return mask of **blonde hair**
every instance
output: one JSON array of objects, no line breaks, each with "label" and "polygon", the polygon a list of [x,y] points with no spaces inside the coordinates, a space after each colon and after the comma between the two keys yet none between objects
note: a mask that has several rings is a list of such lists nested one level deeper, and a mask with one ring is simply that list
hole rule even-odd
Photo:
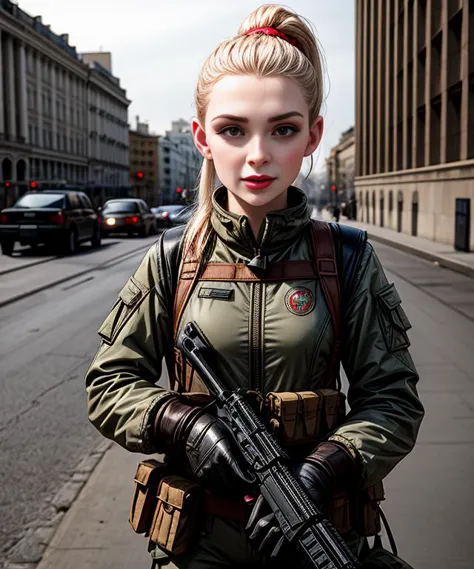
[{"label": "blonde hair", "polygon": [[[237,36],[221,43],[208,57],[204,63],[200,73],[195,94],[195,101],[197,117],[201,125],[204,125],[208,103],[213,86],[224,76],[231,75],[284,76],[297,82],[309,107],[309,121],[311,125],[319,114],[323,96],[323,77],[321,57],[316,38],[311,25],[307,20],[286,8],[273,4],[261,6],[248,15],[239,27]],[[199,178],[198,205],[187,233],[187,242],[196,252],[201,251],[210,227],[210,219],[212,211],[212,196],[217,178],[213,160],[204,159]],[[250,30],[259,27],[273,27],[295,41],[295,46],[280,37],[258,33],[244,35]]]}]

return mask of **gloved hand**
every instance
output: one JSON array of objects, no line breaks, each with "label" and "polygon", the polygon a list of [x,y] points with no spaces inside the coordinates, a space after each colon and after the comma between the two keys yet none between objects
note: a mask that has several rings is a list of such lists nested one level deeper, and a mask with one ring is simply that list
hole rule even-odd
[{"label": "gloved hand", "polygon": [[[345,448],[337,443],[329,441],[320,444],[303,462],[296,465],[293,470],[296,475],[318,509],[324,509],[335,492],[344,491],[349,491],[359,483],[359,475],[357,463]],[[259,496],[253,508],[246,527],[248,533],[254,547],[269,554],[272,559],[281,554],[287,543],[276,520],[263,496]]]},{"label": "gloved hand", "polygon": [[185,454],[190,468],[197,480],[207,487],[218,493],[222,493],[248,490],[250,484],[255,481],[255,477],[249,472],[231,431],[222,420],[205,411],[202,407],[187,405],[178,397],[173,397],[165,401],[158,410],[155,422],[154,432],[157,446],[168,452]]}]

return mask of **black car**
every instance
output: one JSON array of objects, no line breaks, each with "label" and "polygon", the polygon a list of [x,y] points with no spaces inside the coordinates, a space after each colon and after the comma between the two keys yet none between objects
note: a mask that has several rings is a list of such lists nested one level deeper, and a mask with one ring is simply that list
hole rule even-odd
[{"label": "black car", "polygon": [[112,233],[126,233],[130,235],[136,233],[143,237],[156,233],[157,227],[156,221],[154,215],[144,200],[136,198],[111,199],[105,203],[101,211],[102,225],[102,234],[105,236]]},{"label": "black car", "polygon": [[101,236],[99,219],[88,196],[83,192],[64,190],[45,190],[35,192],[27,192],[10,208],[5,209],[0,212],[0,241],[3,255],[11,255],[13,251],[15,242],[25,245],[35,246],[39,244],[52,245],[66,254],[74,254],[77,250],[80,243],[90,241],[93,247],[101,246]]},{"label": "black car", "polygon": [[152,209],[155,215],[158,229],[164,229],[175,226],[186,224],[189,220],[193,212],[192,206],[181,204],[161,206]]}]

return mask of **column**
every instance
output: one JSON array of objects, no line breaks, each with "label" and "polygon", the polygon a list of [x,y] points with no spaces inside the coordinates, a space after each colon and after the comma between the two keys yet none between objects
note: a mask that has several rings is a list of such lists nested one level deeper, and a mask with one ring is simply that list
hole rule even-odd
[{"label": "column", "polygon": [[[438,73],[440,70],[432,70],[432,32],[431,28],[432,12],[433,8],[432,4],[432,0],[427,0],[426,9],[426,28],[425,32],[426,40],[426,59],[425,90],[425,141],[424,166],[431,164],[430,154],[431,152],[431,77],[433,73]],[[438,143],[438,141],[434,141],[434,145]]]},{"label": "column", "polygon": [[383,121],[383,102],[384,98],[382,98],[382,60],[384,49],[384,44],[382,38],[385,38],[383,26],[383,7],[386,7],[386,3],[379,0],[377,4],[378,15],[377,20],[377,62],[376,66],[377,70],[376,79],[377,79],[376,116],[376,153],[375,172],[380,174],[383,170],[382,165],[382,151],[383,147],[382,140],[382,127],[386,127]]},{"label": "column", "polygon": [[11,140],[15,140],[17,132],[16,125],[16,111],[15,88],[14,61],[14,50],[13,39],[11,36],[7,36],[5,46],[5,51],[6,55],[5,59],[6,63],[6,70],[5,77],[7,82],[6,89],[6,109],[7,131]]},{"label": "column", "polygon": [[418,2],[415,2],[413,6],[413,60],[412,101],[412,110],[413,114],[412,127],[412,132],[407,134],[412,137],[411,144],[411,153],[412,159],[411,164],[408,164],[408,168],[417,168],[417,136],[418,114],[418,55],[420,47],[418,34],[419,6]]},{"label": "column", "polygon": [[52,114],[52,149],[59,150],[57,144],[58,122],[56,100],[57,102],[56,84],[57,80],[56,75],[56,67],[53,61],[51,68],[51,82]]},{"label": "column", "polygon": [[362,29],[362,83],[362,114],[361,118],[362,128],[362,139],[361,152],[362,160],[361,175],[365,177],[368,173],[368,119],[368,79],[368,7],[367,2],[363,2]]},{"label": "column", "polygon": [[390,114],[392,110],[390,102],[390,96],[392,92],[390,86],[391,70],[390,66],[391,58],[391,52],[393,43],[391,26],[392,22],[391,16],[392,12],[392,7],[390,2],[385,5],[386,15],[386,21],[385,28],[386,32],[385,53],[385,124],[385,138],[384,147],[385,153],[384,168],[384,172],[389,172],[391,169],[391,146],[392,142],[390,139]]},{"label": "column", "polygon": [[65,115],[64,119],[65,123],[66,139],[66,146],[64,150],[66,152],[73,152],[69,147],[70,146],[71,128],[71,122],[72,118],[70,115],[71,91],[70,74],[67,70],[65,73]]},{"label": "column", "polygon": [[407,169],[408,165],[408,121],[409,117],[408,100],[408,60],[409,56],[408,51],[408,29],[409,19],[408,0],[404,0],[403,39],[403,67],[402,82],[403,80],[402,89],[402,139],[402,169]]},{"label": "column", "polygon": [[28,121],[27,98],[26,64],[25,51],[25,46],[22,41],[19,46],[18,55],[18,83],[19,117],[19,133],[26,143],[28,143]]},{"label": "column", "polygon": [[469,20],[470,16],[469,9],[469,0],[463,0],[461,54],[461,68],[462,90],[461,113],[461,121],[460,119],[461,131],[460,160],[467,160],[468,156],[469,116],[469,53],[470,41],[473,42],[474,38],[469,38]]},{"label": "column", "polygon": [[448,9],[447,0],[442,0],[442,12],[441,16],[442,28],[442,43],[441,66],[441,100],[440,149],[440,164],[446,163],[447,153],[446,144],[447,146],[447,106],[448,102],[447,83],[448,51]]},{"label": "column", "polygon": [[361,130],[361,117],[360,104],[361,98],[360,93],[361,83],[360,79],[361,71],[361,67],[360,63],[361,59],[360,47],[361,29],[361,21],[360,14],[361,4],[360,0],[356,0],[355,15],[355,36],[356,40],[355,61],[355,177],[359,176],[361,172],[360,159],[360,150],[361,138],[360,134]]},{"label": "column", "polygon": [[2,61],[2,33],[0,29],[0,140],[2,139],[2,135],[5,133],[4,114],[4,101],[3,97],[4,97],[3,93],[4,87],[4,73]]},{"label": "column", "polygon": [[42,106],[42,90],[43,92],[42,83],[42,67],[43,63],[41,58],[39,52],[37,52],[36,63],[36,88],[37,86],[36,95],[37,121],[39,140],[34,142],[40,147],[44,147],[43,132],[43,116],[44,110]]},{"label": "column", "polygon": [[369,109],[369,133],[368,137],[369,151],[369,159],[368,174],[373,174],[375,170],[374,164],[375,128],[375,103],[376,105],[374,86],[375,88],[375,75],[376,71],[375,58],[375,26],[376,0],[372,0],[369,5],[370,18],[369,19],[369,40],[370,44],[369,57],[369,71],[370,83],[368,99]]},{"label": "column", "polygon": [[394,0],[395,5],[394,10],[394,20],[395,28],[394,26],[393,48],[394,52],[393,53],[393,127],[392,150],[392,161],[393,166],[392,171],[398,171],[398,113],[398,55],[400,38],[399,35],[399,0]]}]

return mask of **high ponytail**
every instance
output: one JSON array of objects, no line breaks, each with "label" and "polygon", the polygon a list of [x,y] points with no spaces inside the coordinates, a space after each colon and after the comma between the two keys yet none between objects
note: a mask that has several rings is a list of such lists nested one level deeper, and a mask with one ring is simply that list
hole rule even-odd
[{"label": "high ponytail", "polygon": [[[261,6],[252,12],[240,25],[237,36],[221,43],[203,64],[196,89],[195,98],[197,117],[202,127],[204,127],[207,108],[213,85],[223,77],[229,75],[254,75],[260,77],[281,76],[296,80],[309,107],[309,121],[311,125],[319,115],[323,98],[323,77],[321,55],[315,35],[311,25],[308,21],[289,9],[278,5],[269,4]],[[212,196],[217,178],[213,160],[204,159],[200,176],[198,206],[192,222],[187,233],[187,243],[192,243],[197,253],[201,250],[210,225],[210,219],[212,211]],[[281,37],[259,33],[245,35],[249,30],[261,27],[273,27],[295,41],[293,45]]]}]

